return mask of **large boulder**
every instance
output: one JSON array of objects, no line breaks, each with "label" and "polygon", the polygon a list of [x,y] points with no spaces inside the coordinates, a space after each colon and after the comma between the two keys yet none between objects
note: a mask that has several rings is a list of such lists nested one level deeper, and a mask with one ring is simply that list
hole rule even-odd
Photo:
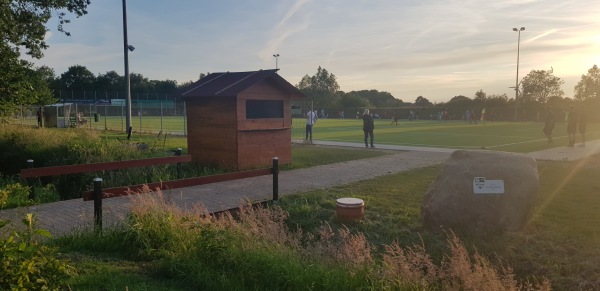
[{"label": "large boulder", "polygon": [[520,229],[526,224],[535,203],[539,179],[536,161],[531,158],[516,154],[500,152],[482,151],[468,151],[460,150],[454,152],[443,170],[430,186],[425,196],[422,206],[422,217],[425,228],[434,231],[441,231],[449,229],[461,232],[494,232],[515,231]]}]

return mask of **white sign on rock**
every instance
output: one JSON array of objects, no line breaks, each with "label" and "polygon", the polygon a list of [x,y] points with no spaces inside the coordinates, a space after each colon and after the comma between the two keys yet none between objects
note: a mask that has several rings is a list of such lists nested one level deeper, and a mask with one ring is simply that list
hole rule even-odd
[{"label": "white sign on rock", "polygon": [[474,194],[504,194],[504,180],[488,180],[484,177],[473,177],[473,190]]}]

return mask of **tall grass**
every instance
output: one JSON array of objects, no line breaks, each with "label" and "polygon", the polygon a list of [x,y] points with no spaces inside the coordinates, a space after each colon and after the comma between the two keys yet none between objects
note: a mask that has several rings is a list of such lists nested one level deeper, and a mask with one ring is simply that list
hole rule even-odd
[{"label": "tall grass", "polygon": [[[347,228],[334,229],[325,221],[315,233],[306,233],[299,229],[289,229],[286,223],[287,213],[278,206],[258,207],[242,204],[238,214],[225,213],[217,216],[208,215],[205,208],[198,206],[185,211],[170,203],[159,192],[132,196],[134,201],[129,218],[121,227],[95,239],[113,241],[115,237],[109,233],[115,231],[123,235],[122,240],[137,257],[155,262],[154,273],[159,273],[171,280],[195,289],[214,290],[391,290],[550,290],[549,282],[545,280],[539,283],[518,282],[508,266],[496,266],[476,252],[469,253],[456,236],[449,234],[447,241],[449,251],[440,262],[434,262],[421,245],[401,246],[397,241],[389,245],[377,246],[371,245],[362,233],[352,232]],[[67,238],[61,238],[62,244],[73,244],[65,242],[74,240]]]},{"label": "tall grass", "polygon": [[[114,139],[102,138],[99,132],[83,129],[57,129],[24,127],[11,125],[0,125],[0,173],[12,182],[21,168],[25,168],[27,159],[33,159],[35,167],[40,167],[81,164],[139,159],[162,156],[172,155],[172,151],[156,150],[151,148],[141,151],[137,144],[126,144]],[[150,167],[103,172],[65,175],[54,177],[48,177],[41,179],[37,187],[42,190],[47,185],[53,184],[60,199],[80,198],[83,191],[91,190],[93,177],[102,176],[105,187],[114,187],[177,179],[178,172],[175,164]],[[182,178],[211,174],[218,171],[208,167],[186,164],[179,173],[183,173]],[[0,189],[10,183],[2,182]],[[39,198],[37,202],[45,202]]]}]

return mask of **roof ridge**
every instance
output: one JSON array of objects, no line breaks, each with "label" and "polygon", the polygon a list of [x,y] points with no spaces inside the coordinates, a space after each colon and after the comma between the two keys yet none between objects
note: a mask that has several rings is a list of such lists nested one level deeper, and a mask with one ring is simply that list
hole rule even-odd
[{"label": "roof ridge", "polygon": [[[184,95],[205,85],[210,83],[215,80],[220,78],[225,75],[229,73],[230,72],[223,72],[225,73],[220,73],[220,75],[211,79],[211,80],[205,82],[199,85],[188,90],[181,94],[182,95]],[[200,78],[199,82],[201,80]]]},{"label": "roof ridge", "polygon": [[222,92],[232,87],[249,78],[257,74],[258,73],[263,71],[262,68],[261,70],[252,72],[253,73],[249,74],[243,78],[216,92],[215,93],[214,95],[218,95]]}]

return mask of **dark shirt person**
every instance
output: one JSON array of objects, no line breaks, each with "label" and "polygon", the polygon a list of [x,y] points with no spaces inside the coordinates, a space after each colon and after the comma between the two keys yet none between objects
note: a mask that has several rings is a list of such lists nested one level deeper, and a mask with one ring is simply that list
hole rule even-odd
[{"label": "dark shirt person", "polygon": [[369,114],[369,110],[367,109],[366,108],[363,114],[363,121],[364,141],[365,145],[368,149],[369,145],[368,140],[368,137],[370,137],[370,147],[374,149],[373,138],[374,140],[373,134],[374,126],[374,122],[373,117]]},{"label": "dark shirt person", "polygon": [[577,113],[574,108],[574,106],[570,106],[570,110],[568,112],[567,129],[568,139],[569,143],[568,143],[567,147],[573,147],[575,142],[575,138],[577,131],[578,118],[579,118]]},{"label": "dark shirt person", "polygon": [[543,131],[546,137],[547,137],[548,143],[552,143],[553,142],[552,137],[553,130],[555,126],[555,119],[554,115],[552,111],[548,110],[545,119]]},{"label": "dark shirt person", "polygon": [[585,110],[584,110],[582,111],[581,111],[578,122],[578,130],[581,135],[582,141],[582,143],[578,146],[585,147],[586,137],[585,135],[587,126],[587,118]]}]

